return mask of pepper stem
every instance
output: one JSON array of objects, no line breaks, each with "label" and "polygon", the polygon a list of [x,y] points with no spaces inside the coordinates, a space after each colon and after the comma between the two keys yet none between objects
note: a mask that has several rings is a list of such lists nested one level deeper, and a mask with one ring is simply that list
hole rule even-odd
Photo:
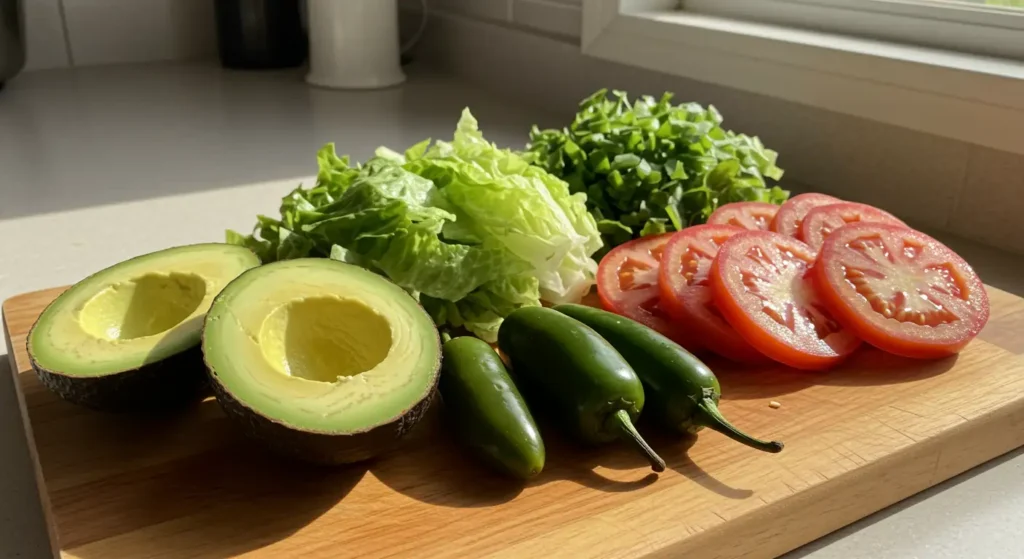
[{"label": "pepper stem", "polygon": [[695,422],[708,427],[723,434],[736,441],[755,449],[771,453],[778,453],[783,449],[784,443],[777,441],[766,442],[752,437],[744,433],[732,425],[721,413],[713,399],[706,397],[699,402],[697,412],[694,418]]},{"label": "pepper stem", "polygon": [[611,430],[617,431],[623,439],[630,443],[647,458],[655,472],[661,472],[665,470],[666,465],[664,461],[648,444],[641,436],[635,428],[627,411],[625,410],[618,410],[607,418],[607,427]]}]

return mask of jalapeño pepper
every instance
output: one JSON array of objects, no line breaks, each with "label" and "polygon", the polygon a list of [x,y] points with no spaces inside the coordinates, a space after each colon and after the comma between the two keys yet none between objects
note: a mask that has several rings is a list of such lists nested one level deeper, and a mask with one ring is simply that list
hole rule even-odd
[{"label": "jalape\u00f1o pepper", "polygon": [[509,357],[515,377],[529,400],[545,407],[572,433],[584,442],[603,443],[618,439],[625,440],[646,457],[655,471],[664,471],[665,463],[640,436],[633,424],[644,407],[644,392],[641,382],[627,362],[612,346],[592,329],[562,313],[542,307],[525,307],[512,312],[504,321],[499,331],[499,347]]},{"label": "jalape\u00f1o pepper", "polygon": [[708,427],[752,448],[773,453],[783,450],[783,443],[776,441],[763,441],[747,435],[728,422],[717,407],[721,394],[719,382],[711,370],[701,361],[674,342],[651,329],[630,319],[599,309],[582,305],[557,305],[555,309],[591,327],[615,347],[632,367],[644,384],[648,400],[649,411],[668,427],[683,432],[695,433],[704,427]]},{"label": "jalape\u00f1o pepper", "polygon": [[439,386],[442,398],[453,427],[464,443],[484,460],[505,473],[521,479],[528,479],[536,475],[544,468],[545,446],[530,412],[497,353],[489,344],[477,338],[468,336],[447,340],[443,346],[443,363]]}]

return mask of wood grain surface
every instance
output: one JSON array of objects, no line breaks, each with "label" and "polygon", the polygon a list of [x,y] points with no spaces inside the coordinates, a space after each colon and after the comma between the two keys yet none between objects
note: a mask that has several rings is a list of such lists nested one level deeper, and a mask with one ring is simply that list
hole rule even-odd
[{"label": "wood grain surface", "polygon": [[465,454],[446,433],[443,411],[436,407],[399,450],[364,465],[329,470],[277,459],[242,438],[210,399],[172,417],[109,416],[63,402],[39,384],[25,357],[25,335],[38,314],[61,290],[54,289],[13,297],[2,306],[10,356],[56,551],[60,556],[83,559],[260,557],[609,557],[772,558],[1024,444],[1024,300],[990,288],[993,316],[986,330],[960,356],[937,361],[911,361],[864,348],[837,371],[806,374],[781,367],[743,368],[713,361],[724,388],[723,412],[754,435],[785,440],[787,448],[778,456],[756,452],[709,431],[696,438],[677,438],[641,421],[641,429],[670,466],[659,476],[622,444],[588,449],[565,440],[547,421],[539,420],[548,448],[548,466],[539,478],[523,487],[493,474]]}]

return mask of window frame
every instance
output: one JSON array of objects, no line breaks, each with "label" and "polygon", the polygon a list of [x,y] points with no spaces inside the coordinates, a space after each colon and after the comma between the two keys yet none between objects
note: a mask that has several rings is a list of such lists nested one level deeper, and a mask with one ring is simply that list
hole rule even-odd
[{"label": "window frame", "polygon": [[934,0],[683,0],[682,4],[685,11],[809,29],[815,29],[872,39],[1020,60],[1024,60],[1024,11],[983,5],[969,7],[957,2]]},{"label": "window frame", "polygon": [[[1024,154],[1024,62],[794,27],[680,10],[678,0],[584,0],[581,48],[589,56],[756,93],[1019,154]],[[723,4],[746,0],[716,0]]]}]

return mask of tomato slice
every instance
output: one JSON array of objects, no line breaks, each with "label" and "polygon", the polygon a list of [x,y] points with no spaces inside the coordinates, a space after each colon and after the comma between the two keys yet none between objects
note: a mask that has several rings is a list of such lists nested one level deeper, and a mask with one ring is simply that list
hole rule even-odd
[{"label": "tomato slice", "polygon": [[691,334],[701,345],[722,356],[736,361],[752,363],[766,362],[766,358],[743,339],[727,322],[714,304],[709,283],[709,272],[713,260],[722,244],[734,235],[745,230],[739,227],[707,224],[689,227],[675,234],[664,248],[659,275],[659,284],[662,306],[671,317],[687,325]]},{"label": "tomato slice", "polygon": [[774,232],[748,231],[735,235],[722,245],[711,267],[710,278],[715,302],[724,317],[748,343],[770,358],[798,369],[824,369],[837,363],[854,351],[861,342],[856,336],[837,322],[816,292],[811,271],[816,255],[815,251],[800,241]]},{"label": "tomato slice", "polygon": [[820,292],[840,321],[870,344],[894,354],[918,358],[942,357],[959,351],[981,331],[989,316],[989,302],[984,286],[972,268],[952,250],[927,235],[905,227],[876,223],[861,223],[844,226],[833,233],[822,246],[815,269]]},{"label": "tomato slice", "polygon": [[802,222],[804,218],[810,210],[816,207],[841,203],[840,199],[828,195],[817,193],[807,193],[792,197],[780,206],[778,211],[770,226],[770,230],[787,236],[796,237],[799,233]]},{"label": "tomato slice", "polygon": [[803,219],[798,238],[816,250],[820,248],[827,237],[838,228],[851,223],[862,222],[869,222],[884,223],[906,227],[906,224],[891,214],[869,205],[857,203],[846,202],[837,204],[816,207],[810,210]]},{"label": "tomato slice", "polygon": [[663,334],[681,345],[693,349],[696,343],[688,336],[684,327],[673,322],[666,312],[661,308],[659,300],[658,275],[662,253],[674,233],[642,237],[618,246],[603,257],[599,265],[597,277],[598,296],[604,309],[637,321]]},{"label": "tomato slice", "polygon": [[738,227],[748,230],[768,230],[771,223],[779,209],[779,205],[761,202],[737,202],[723,205],[713,212],[707,220],[707,224],[718,225],[729,225]]}]

